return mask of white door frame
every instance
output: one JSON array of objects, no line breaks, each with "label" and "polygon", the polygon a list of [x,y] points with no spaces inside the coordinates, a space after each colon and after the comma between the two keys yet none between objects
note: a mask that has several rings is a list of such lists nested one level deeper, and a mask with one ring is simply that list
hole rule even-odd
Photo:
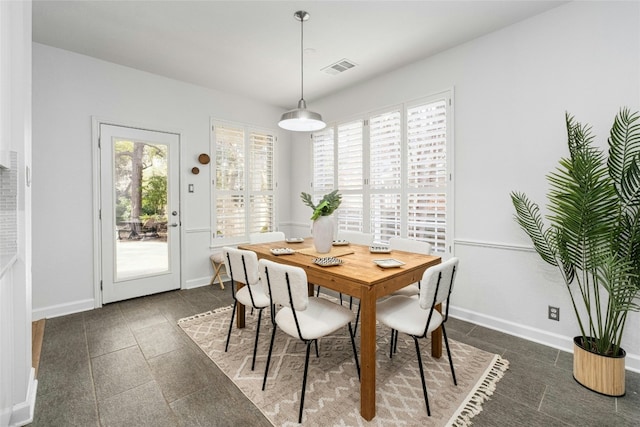
[{"label": "white door frame", "polygon": [[[177,134],[179,139],[179,181],[178,186],[179,190],[179,205],[180,219],[184,218],[182,208],[184,204],[182,187],[183,157],[184,143],[181,131],[164,127],[119,120],[110,120],[92,115],[92,193],[93,205],[92,209],[93,219],[93,256],[94,308],[102,307],[102,240],[100,213],[101,199],[101,189],[100,182],[101,174],[99,140],[100,124],[134,128],[151,131],[164,132]],[[180,289],[184,288],[183,274],[184,266],[183,248],[184,244],[184,227],[180,226],[180,258],[179,262],[180,268]]]}]

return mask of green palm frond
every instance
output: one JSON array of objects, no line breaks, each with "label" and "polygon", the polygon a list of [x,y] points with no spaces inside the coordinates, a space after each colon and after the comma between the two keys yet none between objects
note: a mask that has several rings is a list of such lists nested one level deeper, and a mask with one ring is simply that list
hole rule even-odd
[{"label": "green palm frond", "polygon": [[624,210],[628,208],[638,208],[640,205],[640,153],[633,158],[633,160],[623,174],[621,178],[620,182],[616,183],[616,189],[620,196],[622,202],[625,203],[620,207]]},{"label": "green palm frond", "polygon": [[584,149],[585,145],[589,145],[593,139],[591,132],[591,127],[580,124],[575,121],[574,117],[567,113],[565,113],[565,118],[568,137],[568,146],[571,157],[573,158],[575,154]]},{"label": "green palm frond", "polygon": [[512,191],[511,196],[512,202],[516,210],[515,218],[518,223],[531,239],[537,252],[540,254],[544,261],[552,265],[557,266],[555,246],[553,236],[549,230],[545,230],[541,214],[537,204],[529,200],[525,194]]},{"label": "green palm frond", "polygon": [[547,177],[551,187],[549,194],[549,210],[553,213],[549,217],[551,224],[561,231],[557,242],[563,263],[569,263],[582,270],[588,270],[595,267],[596,258],[590,255],[596,249],[608,243],[614,218],[612,212],[615,208],[616,195],[612,188],[604,162],[604,157],[601,151],[592,147],[592,138],[588,137],[588,132],[580,124],[575,124],[573,155],[568,159],[561,159],[559,167]]},{"label": "green palm frond", "polygon": [[609,142],[609,157],[607,163],[611,177],[614,182],[622,200],[629,201],[633,200],[638,201],[638,195],[640,191],[640,172],[638,168],[638,161],[640,157],[640,117],[638,113],[631,114],[627,108],[623,108],[616,117],[610,133]]}]

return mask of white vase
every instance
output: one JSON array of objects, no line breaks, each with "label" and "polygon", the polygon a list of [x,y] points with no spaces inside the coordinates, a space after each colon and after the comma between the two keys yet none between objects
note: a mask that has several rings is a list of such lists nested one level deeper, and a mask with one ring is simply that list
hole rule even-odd
[{"label": "white vase", "polygon": [[315,250],[319,253],[329,253],[332,247],[334,235],[335,222],[331,216],[321,216],[313,222],[312,233]]}]

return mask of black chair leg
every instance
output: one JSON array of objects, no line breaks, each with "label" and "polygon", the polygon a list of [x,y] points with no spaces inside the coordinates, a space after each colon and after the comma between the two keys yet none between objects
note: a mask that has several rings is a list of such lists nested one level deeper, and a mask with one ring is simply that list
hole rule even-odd
[{"label": "black chair leg", "polygon": [[306,386],[307,377],[309,361],[310,349],[311,341],[308,341],[307,344],[306,353],[305,366],[304,371],[302,388],[301,395],[301,399],[299,413],[299,419],[298,423],[302,423],[302,418]]},{"label": "black chair leg", "polygon": [[360,369],[357,351],[356,348],[354,335],[356,335],[352,332],[352,328],[350,322],[348,325],[350,338],[351,340],[353,352],[357,370],[358,377],[360,380]]},{"label": "black chair leg", "polygon": [[259,309],[258,321],[256,329],[256,334],[254,344],[254,349],[253,354],[252,365],[251,370],[253,371],[255,367],[256,354],[257,350],[258,343],[259,337],[260,326],[263,309]]},{"label": "black chair leg", "polygon": [[317,288],[316,297],[319,297],[321,287],[319,285]]},{"label": "black chair leg", "polygon": [[394,329],[391,329],[390,346],[390,354],[389,352],[390,360],[393,356],[394,339],[396,332]]},{"label": "black chair leg", "polygon": [[449,345],[448,340],[446,333],[446,330],[443,323],[442,326],[441,324],[444,339],[447,352],[452,375],[454,384],[455,385],[457,386],[457,382],[456,378],[453,364]]},{"label": "black chair leg", "polygon": [[419,365],[419,369],[421,377],[422,385],[426,406],[428,416],[430,416],[430,411],[427,391],[423,368],[421,355],[418,340],[418,338],[414,336],[411,337],[414,339],[417,355]]},{"label": "black chair leg", "polygon": [[315,347],[316,357],[320,358],[319,357],[318,342],[318,341],[316,338],[315,343]]},{"label": "black chair leg", "polygon": [[275,335],[276,331],[276,326],[274,323],[273,327],[270,343],[267,361],[266,362],[265,371],[262,388],[263,392],[265,390],[270,362]]},{"label": "black chair leg", "polygon": [[231,318],[229,327],[227,339],[225,348],[225,352],[227,352],[229,344],[231,332],[235,315],[237,305],[237,301],[235,301],[233,306]]},{"label": "black chair leg", "polygon": [[354,336],[356,335],[359,321],[360,311],[361,307],[361,303],[359,303],[358,306],[355,322],[354,331]]},{"label": "black chair leg", "polygon": [[398,331],[396,331],[395,336],[394,344],[393,345],[393,349],[394,353],[397,353],[398,339]]}]

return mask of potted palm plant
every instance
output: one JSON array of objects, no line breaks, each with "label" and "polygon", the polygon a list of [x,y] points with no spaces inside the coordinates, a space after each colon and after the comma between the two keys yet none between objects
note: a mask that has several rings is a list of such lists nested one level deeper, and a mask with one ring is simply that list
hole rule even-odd
[{"label": "potted palm plant", "polygon": [[620,346],[628,313],[640,310],[638,303],[640,287],[640,130],[639,115],[624,108],[616,115],[608,141],[608,159],[602,150],[594,146],[590,127],[576,122],[572,116],[566,115],[569,157],[560,159],[558,168],[547,176],[550,186],[547,209],[551,213],[546,217],[551,224],[546,227],[537,204],[531,201],[522,192],[512,192],[511,197],[516,213],[516,221],[530,237],[537,252],[545,262],[557,267],[567,289],[581,332],[574,340],[574,378],[585,387],[609,396],[620,396],[625,394],[624,365],[625,350]]},{"label": "potted palm plant", "polygon": [[341,196],[337,190],[324,195],[317,205],[314,203],[311,195],[304,192],[301,193],[301,198],[304,204],[312,208],[313,212],[311,219],[313,221],[312,232],[315,248],[318,253],[326,253],[330,252],[333,241],[335,226],[334,220],[330,217],[341,204]]}]

